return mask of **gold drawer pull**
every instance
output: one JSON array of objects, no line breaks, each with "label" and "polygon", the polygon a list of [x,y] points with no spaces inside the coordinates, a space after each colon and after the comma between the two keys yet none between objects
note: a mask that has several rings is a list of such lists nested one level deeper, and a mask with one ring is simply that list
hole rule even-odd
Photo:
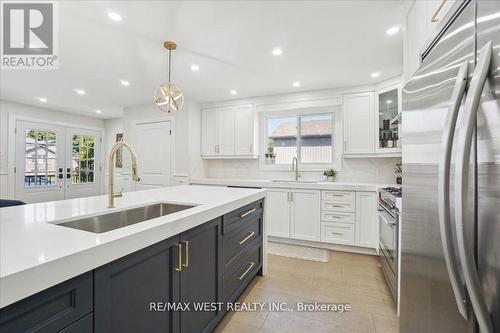
[{"label": "gold drawer pull", "polygon": [[344,197],[344,195],[342,194],[333,194],[333,196],[338,197]]},{"label": "gold drawer pull", "polygon": [[344,233],[338,232],[331,232],[331,234],[336,235],[344,235]]},{"label": "gold drawer pull", "polygon": [[182,244],[177,244],[178,250],[178,264],[175,270],[179,272],[182,271]]},{"label": "gold drawer pull", "polygon": [[345,206],[343,205],[337,205],[333,204],[332,206],[334,207],[341,208],[345,208]]},{"label": "gold drawer pull", "polygon": [[241,280],[247,275],[250,270],[254,267],[255,263],[253,262],[249,262],[250,265],[245,271],[238,279]]},{"label": "gold drawer pull", "polygon": [[342,219],[346,218],[346,217],[335,215],[328,214],[327,216],[331,216],[329,217],[334,218]]},{"label": "gold drawer pull", "polygon": [[251,214],[256,211],[256,208],[254,208],[250,210],[245,213],[244,213],[240,215],[240,218],[243,218],[250,214]]},{"label": "gold drawer pull", "polygon": [[238,242],[239,245],[241,245],[245,243],[247,241],[254,236],[255,232],[252,231],[252,232],[245,237],[245,238]]},{"label": "gold drawer pull", "polygon": [[182,266],[188,268],[189,266],[189,241],[181,241],[185,243],[185,247],[186,255],[185,257],[186,259],[185,263],[182,264]]}]

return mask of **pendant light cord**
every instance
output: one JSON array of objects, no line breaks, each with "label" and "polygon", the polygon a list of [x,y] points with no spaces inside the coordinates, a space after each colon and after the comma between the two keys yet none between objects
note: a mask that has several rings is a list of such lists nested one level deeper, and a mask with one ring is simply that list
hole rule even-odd
[{"label": "pendant light cord", "polygon": [[168,80],[170,84],[171,82],[171,51],[169,48],[169,67]]}]

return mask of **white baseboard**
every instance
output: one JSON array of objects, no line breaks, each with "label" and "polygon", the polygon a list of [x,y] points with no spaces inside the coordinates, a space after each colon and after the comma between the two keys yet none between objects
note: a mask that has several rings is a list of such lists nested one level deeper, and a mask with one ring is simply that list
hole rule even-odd
[{"label": "white baseboard", "polygon": [[352,246],[333,244],[309,241],[290,239],[271,236],[268,236],[268,242],[274,242],[301,246],[310,247],[339,251],[356,253],[363,254],[374,255],[378,255],[377,250],[372,248],[368,248]]},{"label": "white baseboard", "polygon": [[282,256],[301,259],[322,262],[329,262],[329,251],[326,249],[321,249],[316,247],[302,246],[283,243],[277,242],[268,242],[267,250],[267,254]]}]

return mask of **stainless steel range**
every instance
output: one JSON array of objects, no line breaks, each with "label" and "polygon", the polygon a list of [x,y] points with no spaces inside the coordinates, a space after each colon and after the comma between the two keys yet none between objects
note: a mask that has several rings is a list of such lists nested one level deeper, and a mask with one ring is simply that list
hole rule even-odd
[{"label": "stainless steel range", "polygon": [[387,187],[379,190],[379,206],[378,210],[379,222],[379,252],[380,266],[396,304],[398,296],[398,287],[399,235],[401,203],[401,188]]}]

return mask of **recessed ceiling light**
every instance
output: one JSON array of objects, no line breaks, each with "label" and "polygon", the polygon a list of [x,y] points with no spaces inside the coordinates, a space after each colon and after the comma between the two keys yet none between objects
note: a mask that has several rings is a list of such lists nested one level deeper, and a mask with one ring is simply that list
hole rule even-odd
[{"label": "recessed ceiling light", "polygon": [[394,26],[390,28],[386,31],[387,35],[394,35],[399,32],[400,28],[400,27],[401,26],[398,25]]},{"label": "recessed ceiling light", "polygon": [[122,16],[115,12],[109,12],[108,15],[109,18],[114,21],[122,21]]},{"label": "recessed ceiling light", "polygon": [[84,95],[86,92],[84,90],[80,89],[74,89],[75,92],[80,95]]},{"label": "recessed ceiling light", "polygon": [[386,100],[387,105],[388,104],[390,104],[394,101],[390,100]]},{"label": "recessed ceiling light", "polygon": [[379,77],[381,73],[378,71],[377,72],[373,72],[370,76],[373,78],[375,78]]},{"label": "recessed ceiling light", "polygon": [[280,47],[276,47],[272,50],[272,54],[276,56],[278,56],[282,54],[283,52],[283,51]]},{"label": "recessed ceiling light", "polygon": [[235,89],[231,89],[229,93],[232,95],[236,95],[238,93]]},{"label": "recessed ceiling light", "polygon": [[197,72],[195,71],[199,71],[200,67],[199,66],[195,64],[191,64],[190,68],[192,69],[190,70]]},{"label": "recessed ceiling light", "polygon": [[45,103],[49,100],[46,99],[48,98],[40,97],[38,98],[37,98],[40,102]]},{"label": "recessed ceiling light", "polygon": [[292,84],[293,87],[300,87],[301,86],[301,82],[299,81],[294,81]]},{"label": "recessed ceiling light", "polygon": [[102,111],[100,110],[95,110],[95,113],[100,114],[102,114]]},{"label": "recessed ceiling light", "polygon": [[120,80],[121,85],[126,86],[130,86],[130,82],[126,80]]}]

